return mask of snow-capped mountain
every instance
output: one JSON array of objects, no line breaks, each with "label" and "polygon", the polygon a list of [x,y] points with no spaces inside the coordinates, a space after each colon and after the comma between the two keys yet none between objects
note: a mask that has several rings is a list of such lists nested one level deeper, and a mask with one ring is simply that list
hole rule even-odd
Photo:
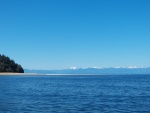
[{"label": "snow-capped mountain", "polygon": [[150,67],[134,67],[128,66],[130,67],[115,67],[103,68],[99,67],[85,68],[72,67],[68,69],[56,70],[33,70],[25,69],[25,73],[31,73],[46,74],[150,74]]}]

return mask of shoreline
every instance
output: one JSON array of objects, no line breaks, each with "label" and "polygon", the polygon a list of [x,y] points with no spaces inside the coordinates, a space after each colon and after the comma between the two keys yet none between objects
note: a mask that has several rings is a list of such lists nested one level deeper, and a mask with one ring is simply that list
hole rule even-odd
[{"label": "shoreline", "polygon": [[6,73],[2,72],[1,74],[0,72],[0,76],[73,76],[86,75],[94,75],[92,76],[97,75],[121,75],[119,76],[124,75],[150,75],[150,74],[47,74],[33,73]]},{"label": "shoreline", "polygon": [[32,76],[36,76],[40,75],[47,76],[51,76],[56,75],[57,76],[61,75],[72,76],[77,75],[75,76],[82,75],[106,75],[104,74],[46,74],[32,73],[0,73],[0,76],[27,76],[25,75],[29,76],[27,75]]},{"label": "shoreline", "polygon": [[40,74],[32,73],[2,73],[4,72],[0,73],[0,76],[6,76],[9,75],[7,76],[12,75],[38,75]]}]

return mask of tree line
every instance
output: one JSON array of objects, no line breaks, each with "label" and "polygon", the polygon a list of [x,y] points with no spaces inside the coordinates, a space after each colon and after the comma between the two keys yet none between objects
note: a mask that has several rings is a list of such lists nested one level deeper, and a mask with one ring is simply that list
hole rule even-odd
[{"label": "tree line", "polygon": [[16,63],[15,62],[15,61],[11,59],[7,56],[3,55],[0,54],[0,72],[12,72],[16,73],[14,72],[19,73],[24,73],[24,69],[21,67],[22,66]]}]

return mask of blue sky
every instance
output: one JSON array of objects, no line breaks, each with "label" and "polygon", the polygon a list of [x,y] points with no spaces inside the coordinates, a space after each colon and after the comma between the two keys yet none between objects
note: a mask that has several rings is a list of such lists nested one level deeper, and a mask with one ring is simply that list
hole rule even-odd
[{"label": "blue sky", "polygon": [[73,66],[80,67],[108,67],[141,66],[150,66],[150,1],[148,0],[0,0],[0,53],[8,56],[13,59],[27,69],[61,69],[68,68]]}]

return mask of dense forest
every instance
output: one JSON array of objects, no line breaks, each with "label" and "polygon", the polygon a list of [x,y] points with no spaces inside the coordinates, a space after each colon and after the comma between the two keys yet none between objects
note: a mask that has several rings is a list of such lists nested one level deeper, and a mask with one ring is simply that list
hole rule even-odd
[{"label": "dense forest", "polygon": [[21,67],[22,66],[14,62],[14,60],[11,60],[8,56],[2,55],[0,53],[0,72],[7,72],[20,73],[24,73],[24,69]]}]

